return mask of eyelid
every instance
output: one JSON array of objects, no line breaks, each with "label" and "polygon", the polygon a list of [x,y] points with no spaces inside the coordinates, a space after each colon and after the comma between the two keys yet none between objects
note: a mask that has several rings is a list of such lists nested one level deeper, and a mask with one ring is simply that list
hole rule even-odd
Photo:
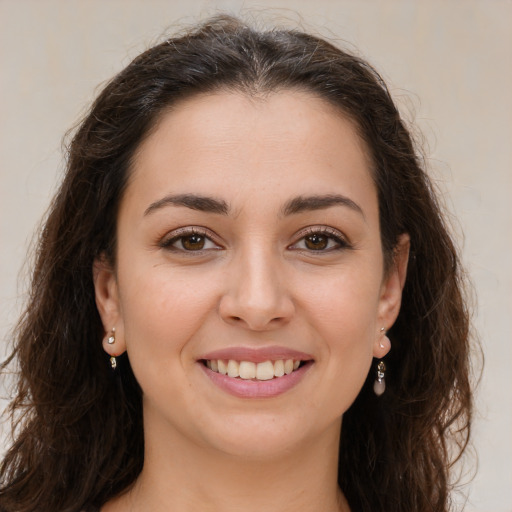
[{"label": "eyelid", "polygon": [[[162,248],[169,250],[174,250],[177,252],[192,253],[196,254],[213,250],[218,250],[223,248],[216,234],[207,228],[202,226],[186,226],[173,230],[165,235],[158,244]],[[326,253],[339,249],[351,249],[352,245],[347,236],[340,231],[330,226],[314,225],[301,229],[295,236],[295,242],[289,245],[288,249],[305,251],[312,253],[316,251],[309,251],[293,247],[308,235],[319,234],[329,237],[338,243],[338,247],[318,252],[317,254]],[[195,251],[186,251],[171,247],[179,238],[192,235],[199,235],[209,239],[213,243],[219,247],[216,249],[206,249]]]},{"label": "eyelid", "polygon": [[[342,232],[330,226],[315,225],[304,228],[297,233],[295,237],[296,240],[288,247],[292,249],[303,239],[309,235],[315,234],[319,234],[330,237],[330,238],[335,240],[339,245],[336,249],[348,249],[354,248],[346,235]],[[329,249],[331,250],[319,251],[315,254],[327,253],[335,249]],[[307,252],[315,253],[316,252],[312,250]],[[296,249],[305,251],[304,249]]]},{"label": "eyelid", "polygon": [[[177,252],[181,252],[200,253],[212,250],[217,250],[223,248],[216,235],[210,229],[200,226],[188,226],[184,227],[178,228],[166,234],[158,244],[162,248],[169,250],[174,250]],[[207,249],[195,251],[183,251],[177,248],[173,248],[171,245],[181,237],[191,236],[192,235],[198,235],[203,236],[218,246],[218,249]]]}]

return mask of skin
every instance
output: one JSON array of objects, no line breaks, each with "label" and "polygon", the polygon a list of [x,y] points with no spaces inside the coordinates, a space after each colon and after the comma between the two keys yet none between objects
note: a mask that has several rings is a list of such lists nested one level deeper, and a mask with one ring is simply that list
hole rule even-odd
[{"label": "skin", "polygon": [[[407,264],[408,236],[401,237],[394,265],[385,272],[380,238],[377,193],[370,174],[366,150],[350,121],[322,100],[304,92],[284,91],[260,99],[229,92],[197,96],[180,103],[162,117],[157,127],[139,148],[119,213],[116,269],[100,259],[94,265],[97,304],[107,333],[116,327],[116,342],[103,344],[107,354],[118,355],[127,350],[134,373],[144,394],[145,466],[138,480],[128,492],[104,505],[103,512],[127,510],[284,511],[349,510],[336,482],[338,441],[343,415],[359,393],[374,357],[382,358],[391,348],[380,327],[390,328],[398,314]],[[311,354],[314,362],[296,386],[277,397],[260,399],[234,397],[210,382],[197,359],[209,351],[235,347],[263,347],[277,345]],[[225,202],[228,213],[206,212],[162,201],[167,195],[194,194]],[[335,195],[352,201],[285,214],[282,209],[295,197]],[[192,226],[208,237],[202,251],[183,249],[183,229]],[[311,250],[311,232],[317,233],[326,249]]]}]

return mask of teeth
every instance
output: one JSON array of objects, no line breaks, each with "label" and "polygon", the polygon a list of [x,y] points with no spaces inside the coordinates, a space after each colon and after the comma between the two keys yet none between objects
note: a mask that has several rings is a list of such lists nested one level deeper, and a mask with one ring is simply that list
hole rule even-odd
[{"label": "teeth", "polygon": [[[274,374],[276,377],[280,377],[284,375],[284,364],[283,360],[279,360],[274,363]],[[300,361],[296,361],[299,363],[300,363]]]},{"label": "teeth", "polygon": [[218,359],[220,360],[206,360],[206,366],[213,371],[234,378],[240,377],[245,380],[259,380],[264,381],[290,374],[299,368],[301,361],[292,359],[272,361],[269,360],[264,362],[258,363],[247,361],[241,361],[231,360],[227,361]]},{"label": "teeth", "polygon": [[256,380],[271,380],[274,376],[274,364],[270,361],[265,361],[257,364],[256,369]]},{"label": "teeth", "polygon": [[233,360],[229,360],[228,362],[227,369],[227,375],[234,378],[239,376],[239,364],[238,362]]},{"label": "teeth", "polygon": [[217,362],[218,366],[218,373],[225,375],[227,374],[227,367],[226,363],[222,360],[218,360]]},{"label": "teeth", "polygon": [[244,379],[254,379],[256,376],[256,367],[255,363],[251,362],[243,361],[239,363],[239,373],[241,378]]}]

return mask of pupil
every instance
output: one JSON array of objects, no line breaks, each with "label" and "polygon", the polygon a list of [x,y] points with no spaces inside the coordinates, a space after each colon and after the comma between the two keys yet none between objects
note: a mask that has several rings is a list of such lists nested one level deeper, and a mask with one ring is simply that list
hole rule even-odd
[{"label": "pupil", "polygon": [[325,249],[327,246],[328,241],[326,236],[322,235],[314,234],[307,237],[306,238],[306,244],[308,248],[314,250],[318,250]]},{"label": "pupil", "polygon": [[185,238],[184,238],[182,243],[184,248],[188,250],[199,250],[203,248],[204,246],[204,237],[200,235],[191,235]]}]

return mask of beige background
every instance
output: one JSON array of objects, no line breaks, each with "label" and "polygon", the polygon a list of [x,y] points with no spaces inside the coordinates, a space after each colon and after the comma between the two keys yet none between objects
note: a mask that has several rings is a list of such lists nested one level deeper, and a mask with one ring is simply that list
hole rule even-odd
[{"label": "beige background", "polygon": [[[31,236],[54,191],[62,169],[61,138],[90,101],[97,85],[112,76],[143,48],[156,40],[166,28],[180,22],[190,22],[220,9],[239,14],[241,8],[258,8],[271,18],[276,16],[297,19],[299,12],[308,27],[314,26],[322,33],[347,40],[383,72],[407,117],[417,123],[424,135],[431,170],[454,217],[455,230],[464,249],[465,262],[475,284],[478,298],[477,324],[487,361],[478,396],[478,415],[474,431],[474,445],[479,456],[478,471],[468,488],[469,500],[464,510],[483,512],[512,512],[512,264],[512,199],[512,2],[508,0],[405,0],[219,1],[23,0],[0,0],[0,347],[4,347],[23,298],[24,281],[18,278]],[[466,469],[474,472],[476,462],[469,458]],[[267,8],[285,8],[274,13]]]}]

